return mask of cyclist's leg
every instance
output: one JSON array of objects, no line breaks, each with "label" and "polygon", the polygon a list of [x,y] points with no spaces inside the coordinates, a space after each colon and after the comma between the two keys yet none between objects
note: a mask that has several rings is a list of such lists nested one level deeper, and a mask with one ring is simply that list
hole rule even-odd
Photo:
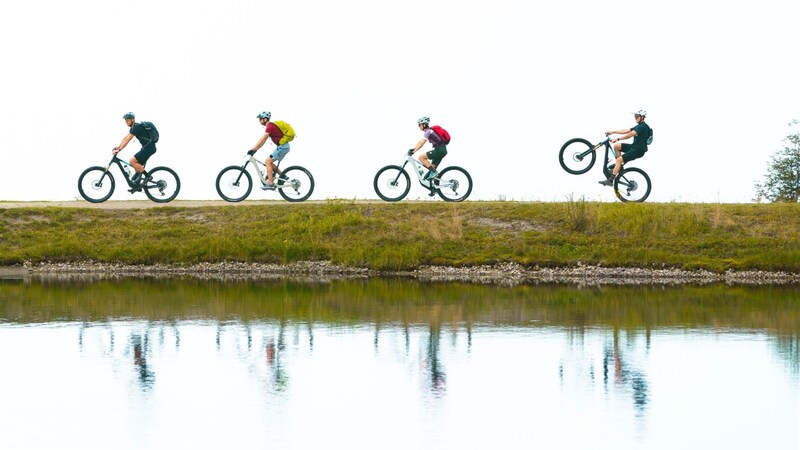
[{"label": "cyclist's leg", "polygon": [[135,178],[138,180],[140,174],[144,172],[144,167],[149,159],[156,151],[155,145],[146,145],[138,152],[131,158],[129,162],[136,172]]},{"label": "cyclist's leg", "polygon": [[431,153],[429,152],[424,152],[420,155],[419,160],[423,165],[424,167],[429,168],[430,168],[431,163],[429,159],[428,153]]},{"label": "cyclist's leg", "polygon": [[277,146],[275,150],[271,153],[267,159],[266,163],[268,182],[269,185],[274,184],[273,178],[275,170],[277,169],[276,162],[280,162],[286,155],[290,150],[290,145],[287,143],[282,145]]},{"label": "cyclist's leg", "polygon": [[[437,168],[447,153],[446,146],[443,145],[438,147],[434,147],[434,150],[428,152],[424,155],[430,160],[428,166],[429,172],[426,176],[426,179],[430,179],[435,177],[438,173]],[[422,157],[419,159],[422,160]]]},{"label": "cyclist's leg", "polygon": [[612,179],[616,177],[620,171],[624,162],[624,155],[631,150],[631,144],[615,142],[613,149],[616,158],[614,168],[612,171]]},{"label": "cyclist's leg", "polygon": [[423,154],[420,158],[421,162],[426,165],[426,167],[432,170],[436,169],[442,160],[447,154],[446,146],[442,145],[443,146],[436,147],[432,150]]},{"label": "cyclist's leg", "polygon": [[621,159],[622,159],[624,163],[630,162],[630,161],[641,158],[645,154],[646,150],[644,148],[630,147],[623,154]]}]

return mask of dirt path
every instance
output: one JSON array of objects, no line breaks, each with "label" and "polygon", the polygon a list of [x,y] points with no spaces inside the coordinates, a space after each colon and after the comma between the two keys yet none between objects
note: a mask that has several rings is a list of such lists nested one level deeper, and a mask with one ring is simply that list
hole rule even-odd
[{"label": "dirt path", "polygon": [[[250,200],[237,203],[231,203],[220,200],[178,200],[163,204],[156,203],[148,200],[137,200],[133,201],[109,201],[97,204],[90,203],[85,201],[44,201],[28,202],[0,201],[0,209],[23,208],[45,208],[50,207],[102,209],[106,210],[143,209],[165,207],[182,207],[187,208],[213,206],[229,206],[233,207],[240,206],[268,205],[272,206],[277,205],[291,205],[291,203],[280,200]],[[321,201],[307,201],[303,203],[325,203],[324,199]]]}]

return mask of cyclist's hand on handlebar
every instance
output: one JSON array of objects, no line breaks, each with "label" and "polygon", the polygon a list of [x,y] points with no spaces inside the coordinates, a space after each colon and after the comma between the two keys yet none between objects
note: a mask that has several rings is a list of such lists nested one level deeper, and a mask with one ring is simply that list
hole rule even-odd
[{"label": "cyclist's hand on handlebar", "polygon": [[117,154],[122,150],[119,147],[115,147],[112,149],[112,153],[115,155]]},{"label": "cyclist's hand on handlebar", "polygon": [[411,156],[414,154],[414,149],[409,149],[407,153],[410,157]]},{"label": "cyclist's hand on handlebar", "polygon": [[257,150],[251,149],[247,151],[247,154],[251,156],[255,154]]}]

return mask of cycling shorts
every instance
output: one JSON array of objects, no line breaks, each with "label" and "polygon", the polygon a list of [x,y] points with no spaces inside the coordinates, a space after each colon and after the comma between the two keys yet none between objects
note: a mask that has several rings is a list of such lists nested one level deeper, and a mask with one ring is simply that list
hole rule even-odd
[{"label": "cycling shorts", "polygon": [[623,161],[626,163],[633,160],[640,158],[646,153],[647,149],[644,147],[634,147],[632,144],[624,143],[621,146],[621,151],[623,155]]},{"label": "cycling shorts", "polygon": [[134,155],[134,157],[138,163],[144,166],[151,156],[157,151],[155,144],[143,146],[141,150]]},{"label": "cycling shorts", "polygon": [[288,142],[287,144],[279,145],[271,152],[270,157],[274,162],[278,162],[282,160],[290,150],[290,146]]},{"label": "cycling shorts", "polygon": [[447,150],[445,145],[441,145],[426,153],[432,164],[438,165],[441,161],[447,154]]}]

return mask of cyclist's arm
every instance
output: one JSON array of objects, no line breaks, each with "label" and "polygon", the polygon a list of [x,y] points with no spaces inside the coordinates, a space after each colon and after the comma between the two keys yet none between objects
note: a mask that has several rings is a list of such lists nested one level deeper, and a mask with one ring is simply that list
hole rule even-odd
[{"label": "cyclist's arm", "polygon": [[625,140],[638,135],[638,133],[637,132],[632,130],[633,129],[622,129],[615,131],[609,132],[609,136],[611,134],[617,134],[621,135],[614,139],[617,141]]},{"label": "cyclist's arm", "polygon": [[415,153],[424,146],[427,141],[426,139],[421,139],[416,145],[413,149],[413,153]]},{"label": "cyclist's arm", "polygon": [[259,150],[266,142],[269,137],[269,133],[265,133],[257,142],[255,146],[253,148],[252,146],[252,150]]},{"label": "cyclist's arm", "polygon": [[133,135],[129,133],[129,134],[125,136],[119,146],[114,149],[117,153],[118,152],[125,148],[129,142],[133,139]]}]

